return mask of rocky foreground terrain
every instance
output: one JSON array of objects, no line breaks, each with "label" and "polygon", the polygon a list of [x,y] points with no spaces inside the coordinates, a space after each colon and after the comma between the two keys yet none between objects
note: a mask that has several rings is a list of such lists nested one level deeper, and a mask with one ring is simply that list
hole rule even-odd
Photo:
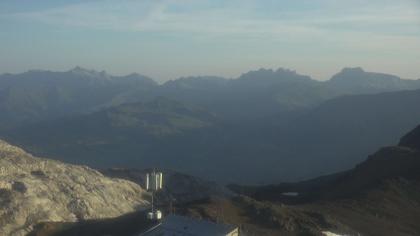
[{"label": "rocky foreground terrain", "polygon": [[147,193],[135,183],[125,180],[105,177],[99,172],[84,166],[71,165],[51,160],[34,157],[23,150],[0,140],[0,235],[25,235],[32,230],[34,226],[40,222],[74,222],[82,220],[116,217],[148,206]]}]

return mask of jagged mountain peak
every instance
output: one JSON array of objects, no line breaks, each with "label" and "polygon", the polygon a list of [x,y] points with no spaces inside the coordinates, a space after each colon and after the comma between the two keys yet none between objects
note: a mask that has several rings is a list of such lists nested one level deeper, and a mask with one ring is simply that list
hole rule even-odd
[{"label": "jagged mountain peak", "polygon": [[312,79],[310,76],[302,75],[293,70],[286,69],[282,68],[278,68],[277,70],[262,68],[261,69],[250,71],[241,75],[236,81],[271,81],[275,82],[290,81],[311,81]]},{"label": "jagged mountain peak", "polygon": [[212,76],[191,76],[189,77],[181,77],[177,79],[168,81],[163,84],[163,87],[167,88],[189,90],[207,90],[224,88],[228,83],[229,79],[223,78],[224,77]]},{"label": "jagged mountain peak", "polygon": [[269,69],[265,68],[261,68],[257,70],[252,70],[241,75],[240,78],[245,77],[257,75],[263,76],[264,75],[268,76],[269,75],[297,75],[297,73],[296,71],[280,67],[276,70],[274,70],[270,68]]},{"label": "jagged mountain peak", "polygon": [[363,73],[366,71],[361,67],[346,67],[342,69],[340,73]]},{"label": "jagged mountain peak", "polygon": [[104,70],[99,72],[99,71],[88,69],[78,66],[77,66],[68,71],[68,72],[74,74],[74,75],[91,77],[102,78],[110,79],[111,77],[111,76],[107,74]]},{"label": "jagged mountain peak", "polygon": [[122,77],[129,78],[134,78],[145,77],[145,76],[135,72],[131,73],[127,75],[126,75]]},{"label": "jagged mountain peak", "polygon": [[68,71],[70,72],[95,72],[94,70],[90,70],[77,65],[78,66],[76,66],[73,68]]}]

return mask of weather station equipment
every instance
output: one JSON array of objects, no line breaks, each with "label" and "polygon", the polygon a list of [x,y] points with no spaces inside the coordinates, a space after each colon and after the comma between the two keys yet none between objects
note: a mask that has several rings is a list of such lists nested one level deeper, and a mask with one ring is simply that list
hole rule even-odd
[{"label": "weather station equipment", "polygon": [[146,190],[150,192],[151,192],[152,197],[150,198],[152,199],[151,206],[151,211],[147,213],[147,218],[150,220],[158,220],[162,219],[162,213],[159,209],[155,209],[154,202],[154,196],[156,192],[162,189],[163,183],[163,176],[162,172],[156,172],[154,169],[152,173],[147,173],[146,178]]}]

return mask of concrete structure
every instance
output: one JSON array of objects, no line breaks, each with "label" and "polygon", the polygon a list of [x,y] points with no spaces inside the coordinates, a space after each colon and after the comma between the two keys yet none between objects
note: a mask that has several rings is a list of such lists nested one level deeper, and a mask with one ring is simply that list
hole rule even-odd
[{"label": "concrete structure", "polygon": [[199,220],[194,219],[182,216],[174,215],[169,215],[160,223],[150,229],[144,233],[140,234],[140,236],[239,236],[239,231],[238,227],[227,225],[221,224],[217,224],[209,221]]}]

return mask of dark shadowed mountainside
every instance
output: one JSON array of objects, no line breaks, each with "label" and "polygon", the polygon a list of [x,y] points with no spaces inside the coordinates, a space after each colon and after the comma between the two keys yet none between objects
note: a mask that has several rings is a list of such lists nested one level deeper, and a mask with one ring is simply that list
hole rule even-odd
[{"label": "dark shadowed mountainside", "polygon": [[[198,108],[186,106],[178,102],[160,97],[149,102],[143,103],[134,103],[117,106],[82,116],[63,119],[26,126],[16,129],[9,133],[11,140],[24,144],[34,152],[48,154],[53,157],[73,163],[83,163],[98,167],[127,166],[129,167],[133,165],[160,166],[162,162],[177,163],[182,159],[175,157],[179,154],[174,150],[180,142],[190,146],[183,137],[184,133],[189,133],[195,130],[209,129],[217,123],[217,119],[210,113]],[[175,155],[171,161],[172,156],[167,154]]]},{"label": "dark shadowed mountainside", "polygon": [[420,150],[420,141],[419,143],[420,137],[420,126],[418,126],[413,130],[411,131],[403,137],[401,138],[400,143],[399,145],[402,146],[409,147],[415,149]]},{"label": "dark shadowed mountainside", "polygon": [[[420,180],[420,173],[417,171],[420,166],[420,153],[416,150],[398,146],[396,147],[386,147],[369,156],[367,160],[357,165],[354,169],[330,175],[323,176],[313,179],[295,183],[284,183],[277,185],[270,185],[262,187],[242,187],[235,185],[230,185],[231,189],[236,190],[236,192],[248,195],[258,200],[280,201],[294,204],[321,201],[326,201],[363,196],[366,192],[379,187],[387,181],[404,179]],[[296,193],[291,195],[286,193]]]},{"label": "dark shadowed mountainside", "polygon": [[320,171],[307,174],[312,177],[327,174],[324,170],[343,170],[363,160],[365,156],[383,146],[395,144],[406,133],[416,127],[420,119],[420,109],[416,109],[420,103],[420,90],[392,92],[368,95],[349,95],[332,99],[324,103],[277,130],[277,140],[279,145],[284,145],[289,152],[291,161],[295,160],[294,170],[305,168],[300,165],[300,161],[304,159],[309,171]]},{"label": "dark shadowed mountainside", "polygon": [[[247,195],[259,201],[270,202],[273,208],[287,204],[291,204],[297,209],[317,212],[327,219],[337,222],[348,227],[355,234],[359,233],[363,235],[416,235],[420,234],[420,228],[416,222],[420,217],[420,171],[420,151],[400,146],[382,148],[372,155],[365,161],[359,164],[353,169],[335,174],[301,182],[265,186],[247,187],[231,185],[231,189],[238,193]],[[418,145],[420,144],[420,138],[415,136],[406,137],[407,142]],[[340,232],[339,228],[330,231]]]}]

